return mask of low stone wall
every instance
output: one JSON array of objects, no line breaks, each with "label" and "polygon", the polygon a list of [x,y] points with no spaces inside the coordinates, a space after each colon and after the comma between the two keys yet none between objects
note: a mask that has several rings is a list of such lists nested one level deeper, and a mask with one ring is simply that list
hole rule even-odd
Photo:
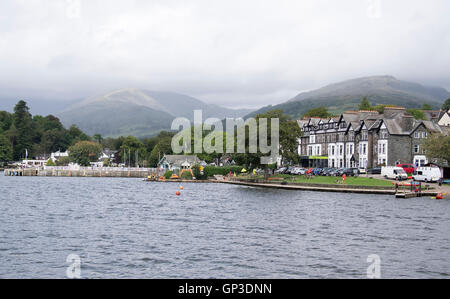
[{"label": "low stone wall", "polygon": [[144,170],[120,170],[122,169],[115,170],[107,169],[109,170],[93,169],[70,170],[66,169],[5,169],[4,174],[6,176],[32,176],[55,177],[119,177],[142,178],[147,178],[148,176],[157,175],[156,171]]},{"label": "low stone wall", "polygon": [[128,171],[124,170],[110,171],[106,171],[91,169],[93,170],[40,170],[37,176],[45,176],[68,177],[123,177],[142,178],[146,178],[154,173],[147,171]]}]

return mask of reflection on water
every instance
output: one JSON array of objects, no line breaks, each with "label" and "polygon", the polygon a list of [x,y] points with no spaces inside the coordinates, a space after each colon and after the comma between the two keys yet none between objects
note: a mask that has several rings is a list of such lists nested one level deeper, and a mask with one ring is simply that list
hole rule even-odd
[{"label": "reflection on water", "polygon": [[81,276],[85,278],[365,278],[368,265],[367,257],[373,253],[381,257],[381,273],[383,278],[449,278],[450,272],[450,201],[434,201],[429,198],[400,200],[389,196],[338,194],[259,189],[219,184],[184,184],[181,198],[174,195],[180,186],[172,183],[146,183],[137,179],[0,177],[0,278],[66,278],[67,259],[70,253],[81,257]]}]

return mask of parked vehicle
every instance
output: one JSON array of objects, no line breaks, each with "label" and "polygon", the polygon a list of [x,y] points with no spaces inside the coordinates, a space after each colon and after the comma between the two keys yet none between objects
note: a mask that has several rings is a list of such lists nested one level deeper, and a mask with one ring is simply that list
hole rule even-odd
[{"label": "parked vehicle", "polygon": [[441,177],[441,172],[439,168],[437,167],[418,167],[416,171],[413,176],[413,179],[417,181],[432,182],[436,182],[440,180],[442,176]]},{"label": "parked vehicle", "polygon": [[344,175],[344,174],[348,176],[358,176],[359,174],[359,169],[357,168],[346,168],[342,171],[342,175]]},{"label": "parked vehicle", "polygon": [[324,168],[321,174],[323,176],[328,176],[330,172],[331,170],[332,172],[333,168]]},{"label": "parked vehicle", "polygon": [[317,176],[321,174],[322,170],[322,168],[316,168],[313,170],[313,174]]},{"label": "parked vehicle", "polygon": [[302,168],[296,167],[298,168],[294,168],[291,172],[292,175],[304,175],[306,172],[306,170]]},{"label": "parked vehicle", "polygon": [[377,174],[381,174],[381,172],[382,168],[380,167],[375,167],[377,168],[373,168],[368,170],[368,174],[376,175]]},{"label": "parked vehicle", "polygon": [[389,166],[387,167],[382,167],[381,171],[381,175],[385,177],[385,178],[399,180],[407,180],[408,178],[408,176],[404,169],[400,167],[393,167]]},{"label": "parked vehicle", "polygon": [[404,169],[407,174],[413,174],[415,169],[414,165],[412,164],[400,164],[396,165],[396,167],[400,167]]},{"label": "parked vehicle", "polygon": [[362,167],[360,168],[359,169],[359,173],[362,174],[367,174],[367,172],[366,168]]},{"label": "parked vehicle", "polygon": [[278,169],[273,173],[278,174],[284,174],[287,170],[287,168],[285,167],[283,167]]},{"label": "parked vehicle", "polygon": [[334,173],[333,171],[333,176],[342,176],[344,173],[345,168],[340,168],[336,170],[335,171]]}]

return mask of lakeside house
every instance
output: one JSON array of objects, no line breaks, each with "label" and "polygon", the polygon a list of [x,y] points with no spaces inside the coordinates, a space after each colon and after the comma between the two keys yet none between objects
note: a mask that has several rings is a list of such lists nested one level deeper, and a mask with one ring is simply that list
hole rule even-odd
[{"label": "lakeside house", "polygon": [[55,162],[60,159],[64,157],[68,157],[69,156],[69,152],[67,150],[64,152],[58,151],[54,153],[51,154],[50,158],[51,158],[53,162]]},{"label": "lakeside house", "polygon": [[438,122],[439,126],[444,127],[450,127],[450,110],[448,110],[448,111],[442,114]]},{"label": "lakeside house", "polygon": [[301,164],[305,167],[349,167],[370,168],[381,166],[415,163],[420,166],[429,163],[422,145],[428,136],[435,134],[442,134],[446,135],[450,132],[437,123],[443,116],[430,110],[429,120],[416,120],[402,107],[387,107],[382,115],[375,111],[348,111],[339,116],[325,119],[321,118],[311,118],[299,120],[298,123],[304,134],[300,139],[298,152],[301,157]]},{"label": "lakeside house", "polygon": [[184,169],[190,169],[195,165],[200,165],[205,166],[206,164],[204,161],[200,160],[197,156],[193,155],[164,155],[164,157],[160,160],[159,164],[159,168],[160,168],[172,171],[178,171]]}]

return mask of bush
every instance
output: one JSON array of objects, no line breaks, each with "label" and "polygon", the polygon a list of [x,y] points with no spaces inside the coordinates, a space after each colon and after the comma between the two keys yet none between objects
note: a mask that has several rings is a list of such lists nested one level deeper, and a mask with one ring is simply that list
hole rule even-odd
[{"label": "bush", "polygon": [[170,179],[172,177],[173,173],[172,171],[166,171],[166,173],[164,175],[165,179]]},{"label": "bush", "polygon": [[187,180],[191,180],[193,179],[192,175],[189,171],[185,171],[181,176],[181,179]]},{"label": "bush", "polygon": [[229,174],[231,172],[232,174],[236,173],[237,175],[241,173],[242,167],[238,166],[220,167],[208,166],[204,168],[204,175],[207,177],[211,177],[215,175],[221,175],[225,176]]},{"label": "bush", "polygon": [[194,165],[192,168],[193,174],[197,181],[198,180],[202,180],[206,179],[206,177],[203,172],[203,175],[201,171],[201,166],[199,165]]},{"label": "bush", "polygon": [[49,159],[48,160],[46,164],[46,166],[56,166],[56,165],[51,158]]},{"label": "bush", "polygon": [[62,157],[57,160],[56,161],[56,166],[68,166],[70,162],[70,161],[69,157]]}]

